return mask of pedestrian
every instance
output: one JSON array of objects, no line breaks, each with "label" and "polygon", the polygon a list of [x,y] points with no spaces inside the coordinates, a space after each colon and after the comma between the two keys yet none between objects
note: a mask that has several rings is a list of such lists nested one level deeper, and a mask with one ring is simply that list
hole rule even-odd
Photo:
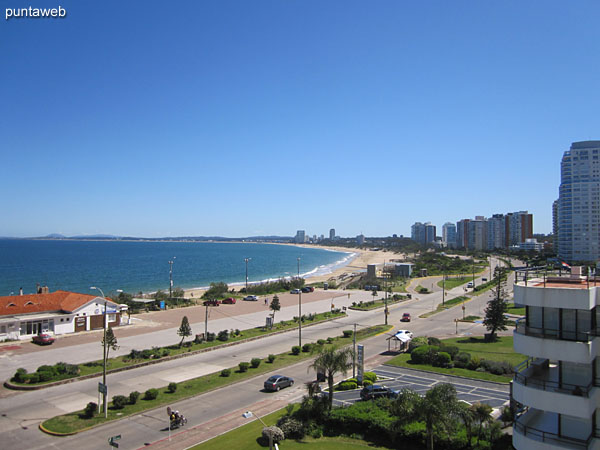
[{"label": "pedestrian", "polygon": [[265,297],[265,305],[268,305],[268,299],[269,298]]}]

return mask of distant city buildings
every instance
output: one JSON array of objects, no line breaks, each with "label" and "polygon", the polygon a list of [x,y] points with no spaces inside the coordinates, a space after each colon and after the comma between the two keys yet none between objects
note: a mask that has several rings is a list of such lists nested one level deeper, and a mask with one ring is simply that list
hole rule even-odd
[{"label": "distant city buildings", "polygon": [[294,242],[297,243],[305,243],[306,241],[306,237],[305,230],[298,230],[295,237]]},{"label": "distant city buildings", "polygon": [[599,248],[600,222],[600,141],[573,142],[570,149],[564,152],[561,163],[561,182],[559,188],[559,198],[553,208],[553,227],[558,233],[558,257],[569,262],[576,261],[597,261],[600,256]]},{"label": "distant city buildings", "polygon": [[425,223],[417,222],[411,227],[411,239],[423,245],[433,244],[435,242],[436,234],[436,226],[431,224],[430,222]]},{"label": "distant city buildings", "polygon": [[357,245],[363,245],[365,242],[365,236],[362,234],[361,234],[356,237],[356,241]]},{"label": "distant city buildings", "polygon": [[457,231],[456,224],[450,222],[446,222],[442,227],[442,239],[446,246],[452,248],[456,248],[456,237]]},{"label": "distant city buildings", "polygon": [[329,239],[331,240],[335,240],[335,229],[333,228],[332,227],[329,231]]}]

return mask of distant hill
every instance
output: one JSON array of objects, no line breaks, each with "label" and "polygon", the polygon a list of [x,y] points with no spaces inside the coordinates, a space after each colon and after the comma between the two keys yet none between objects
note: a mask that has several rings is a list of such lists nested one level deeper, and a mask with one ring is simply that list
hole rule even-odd
[{"label": "distant hill", "polygon": [[254,236],[238,238],[234,238],[219,236],[191,236],[169,237],[150,238],[130,236],[118,236],[102,234],[90,235],[80,235],[68,237],[57,233],[53,233],[42,237],[30,238],[33,239],[49,239],[72,240],[117,240],[140,241],[181,241],[204,242],[271,242],[288,243],[294,239],[290,236]]}]

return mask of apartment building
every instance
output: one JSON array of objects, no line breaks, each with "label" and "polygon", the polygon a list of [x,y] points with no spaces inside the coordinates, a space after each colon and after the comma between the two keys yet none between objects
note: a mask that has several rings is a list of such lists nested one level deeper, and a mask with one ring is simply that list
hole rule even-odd
[{"label": "apartment building", "polygon": [[518,321],[514,333],[514,351],[527,355],[528,359],[517,367],[512,389],[513,399],[520,407],[513,429],[513,445],[517,450],[566,449],[600,449],[600,297],[600,279],[582,275],[581,267],[573,267],[572,272],[567,274],[534,273],[530,271],[516,271],[514,290],[514,303],[526,307],[526,317]]}]

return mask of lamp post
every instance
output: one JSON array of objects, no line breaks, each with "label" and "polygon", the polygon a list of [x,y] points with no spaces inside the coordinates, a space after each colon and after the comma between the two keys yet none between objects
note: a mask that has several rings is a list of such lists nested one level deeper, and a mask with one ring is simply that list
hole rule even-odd
[{"label": "lamp post", "polygon": [[245,258],[246,275],[245,278],[245,292],[247,296],[248,294],[248,262],[252,259],[250,258]]},{"label": "lamp post", "polygon": [[169,274],[170,278],[169,295],[169,299],[172,299],[172,291],[173,285],[172,272],[172,268],[174,263],[174,259],[177,257],[173,257],[173,259],[168,261],[170,268]]},{"label": "lamp post", "polygon": [[[298,304],[299,310],[299,314],[298,318],[299,324],[299,346],[302,347],[301,338],[301,321],[302,317],[301,308],[301,295],[302,291],[300,288],[299,293],[299,306]],[[297,267],[298,267],[297,271],[298,277],[298,281],[300,281],[299,271],[300,269],[300,262],[301,258],[299,256],[297,259]]]},{"label": "lamp post", "polygon": [[105,418],[107,418],[107,397],[106,374],[106,351],[107,347],[106,336],[106,323],[107,315],[106,317],[107,305],[107,301],[102,290],[97,287],[93,286],[89,288],[93,290],[98,290],[101,294],[102,298],[104,301],[103,324],[103,379],[102,383],[104,387],[103,393],[103,406]]}]

